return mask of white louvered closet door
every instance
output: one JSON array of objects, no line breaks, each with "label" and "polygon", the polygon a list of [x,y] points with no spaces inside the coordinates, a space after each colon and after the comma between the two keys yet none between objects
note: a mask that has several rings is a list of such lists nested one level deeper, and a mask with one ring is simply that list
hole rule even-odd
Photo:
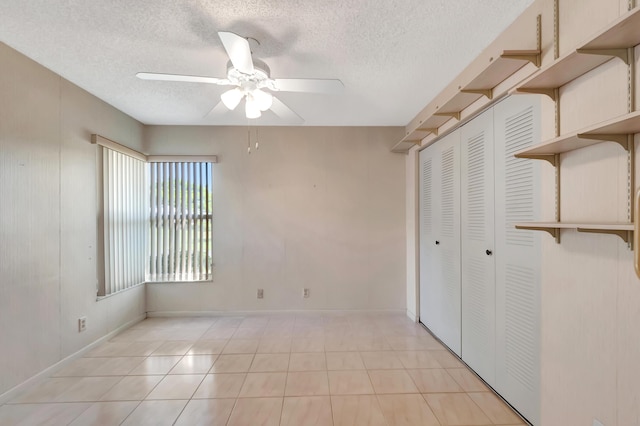
[{"label": "white louvered closet door", "polygon": [[[421,265],[420,273],[421,285],[423,281],[423,271],[431,269],[431,273],[427,272],[424,278],[425,288],[420,287],[421,301],[425,298],[427,302],[425,306],[427,319],[432,324],[426,326],[456,354],[460,355],[460,228],[460,131],[455,131],[425,150],[432,159],[431,199],[432,203],[431,210],[433,233],[428,235],[423,244],[428,248],[425,263]],[[420,315],[424,315],[421,306]],[[429,318],[433,313],[433,321]]]},{"label": "white louvered closet door", "polygon": [[491,108],[461,128],[461,169],[462,263],[462,359],[492,386],[495,381],[495,296],[494,215],[494,158],[493,111]]},{"label": "white louvered closet door", "polygon": [[532,231],[516,230],[513,223],[538,220],[539,192],[540,188],[539,163],[515,158],[513,153],[540,142],[540,101],[538,96],[517,95],[507,99],[494,107],[495,156],[496,240],[496,376],[495,389],[533,424],[539,424],[540,400],[540,289],[541,249],[538,234]]},{"label": "white louvered closet door", "polygon": [[440,306],[439,300],[440,294],[437,284],[440,280],[439,270],[436,266],[434,255],[436,235],[435,231],[438,227],[436,220],[440,218],[436,216],[435,198],[438,194],[434,192],[434,170],[437,166],[436,161],[436,146],[432,146],[420,152],[419,158],[420,188],[419,192],[420,202],[419,206],[420,218],[419,228],[420,234],[419,242],[420,246],[419,252],[420,256],[420,321],[435,333],[439,326]]}]

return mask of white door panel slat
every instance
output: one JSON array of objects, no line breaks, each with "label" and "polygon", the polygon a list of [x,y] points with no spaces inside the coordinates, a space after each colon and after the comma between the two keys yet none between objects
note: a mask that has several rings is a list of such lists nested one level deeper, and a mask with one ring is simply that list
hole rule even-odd
[{"label": "white door panel slat", "polygon": [[462,160],[461,198],[462,240],[462,358],[470,366],[487,382],[492,386],[495,381],[495,258],[486,254],[487,250],[494,251],[494,186],[493,111],[489,109],[461,128]]},{"label": "white door panel slat", "polygon": [[459,132],[455,131],[434,145],[420,152],[420,167],[422,175],[420,182],[420,259],[421,264],[420,283],[420,320],[428,327],[453,351],[459,355],[461,347],[460,310],[460,191],[460,153]]},{"label": "white door panel slat", "polygon": [[535,425],[539,422],[540,385],[539,380],[540,344],[539,340],[540,326],[540,247],[539,236],[534,231],[516,230],[513,223],[532,221],[538,218],[539,192],[539,163],[515,158],[513,153],[540,142],[539,98],[535,96],[514,96],[500,103],[494,108],[496,152],[503,155],[496,155],[496,249],[501,255],[496,257],[496,322],[497,326],[496,355],[496,390]]},{"label": "white door panel slat", "polygon": [[438,309],[435,285],[439,278],[435,275],[433,254],[436,239],[435,232],[436,225],[433,213],[434,209],[433,205],[435,196],[433,192],[434,184],[434,163],[435,159],[434,150],[428,149],[420,153],[419,169],[421,174],[419,207],[420,211],[419,224],[420,288],[419,296],[420,300],[420,321],[433,331],[437,329]]}]

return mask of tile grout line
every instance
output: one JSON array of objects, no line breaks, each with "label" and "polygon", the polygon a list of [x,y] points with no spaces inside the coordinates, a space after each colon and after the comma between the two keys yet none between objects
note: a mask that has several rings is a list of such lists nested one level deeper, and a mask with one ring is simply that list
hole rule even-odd
[{"label": "tile grout line", "polygon": [[133,408],[125,418],[118,424],[120,425],[124,424],[129,417],[130,417],[133,412],[135,412],[142,403],[144,400],[144,399],[140,401],[136,401],[139,403]]},{"label": "tile grout line", "polygon": [[[197,391],[197,389],[201,386],[205,379],[207,375],[206,372],[198,385],[193,391],[193,392],[181,410],[172,424],[173,425],[175,425],[178,421],[183,413],[185,409],[190,403],[193,399],[193,397]],[[169,375],[168,373],[167,376]]]}]

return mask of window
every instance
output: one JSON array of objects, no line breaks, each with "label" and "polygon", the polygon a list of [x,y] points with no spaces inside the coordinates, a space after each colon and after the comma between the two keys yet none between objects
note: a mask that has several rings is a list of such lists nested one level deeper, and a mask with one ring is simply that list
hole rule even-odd
[{"label": "window", "polygon": [[212,279],[212,162],[150,162],[149,167],[150,183],[149,187],[150,203],[149,253],[146,277],[147,281],[197,281]]},{"label": "window", "polygon": [[98,179],[102,181],[99,187],[101,191],[98,198],[99,206],[98,259],[105,259],[98,263],[98,296],[106,296],[145,282],[144,258],[146,253],[148,204],[145,192],[147,173],[146,162],[101,145],[98,149]]},{"label": "window", "polygon": [[97,144],[98,186],[98,296],[106,296],[149,281],[203,281],[212,279],[212,186],[213,182],[212,167],[217,161],[217,156],[147,156],[94,133],[90,142]]}]

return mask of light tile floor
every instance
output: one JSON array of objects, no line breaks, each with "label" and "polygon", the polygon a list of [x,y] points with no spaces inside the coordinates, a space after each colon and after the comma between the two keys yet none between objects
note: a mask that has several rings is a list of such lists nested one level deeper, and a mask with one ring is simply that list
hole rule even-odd
[{"label": "light tile floor", "polygon": [[523,425],[522,420],[463,365],[421,327],[400,314],[311,314],[190,318],[150,318],[132,327],[69,364],[0,408],[0,425],[231,425],[334,426],[381,425]]}]

